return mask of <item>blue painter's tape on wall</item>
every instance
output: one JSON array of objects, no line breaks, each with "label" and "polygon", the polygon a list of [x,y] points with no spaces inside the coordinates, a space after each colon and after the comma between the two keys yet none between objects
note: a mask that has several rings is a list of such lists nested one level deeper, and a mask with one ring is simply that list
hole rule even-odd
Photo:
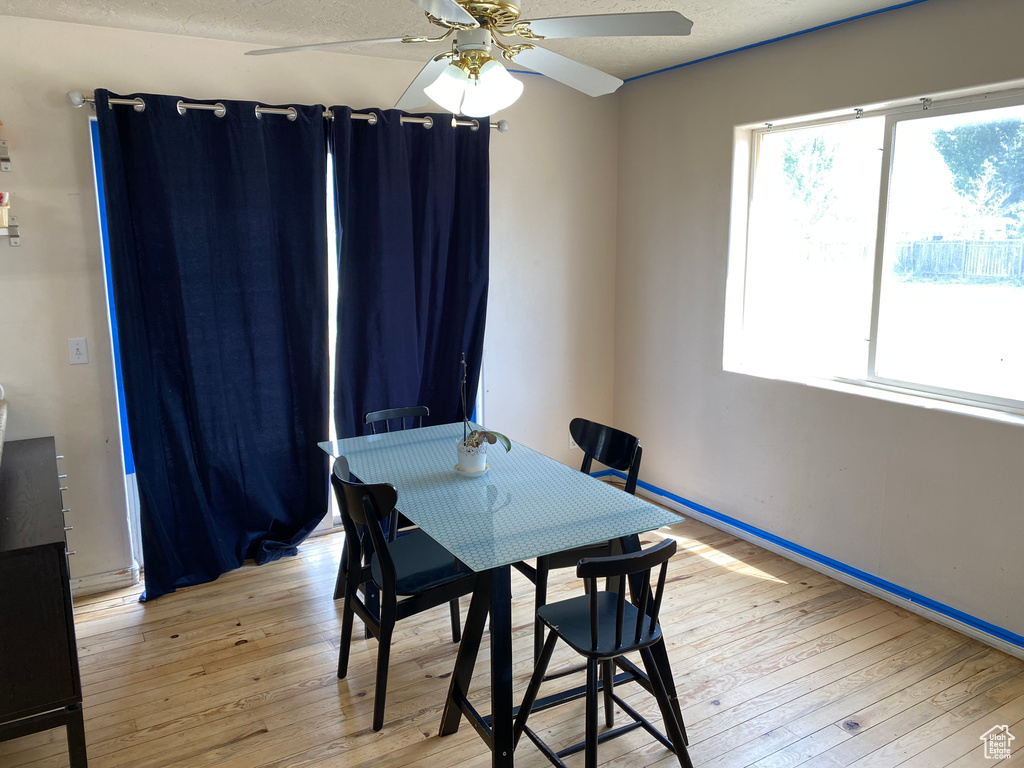
[{"label": "blue painter's tape on wall", "polygon": [[[1001,627],[997,626],[947,605],[792,542],[696,503],[646,482],[639,481],[638,486],[652,493],[670,500],[768,542],[813,561],[850,576],[879,589],[957,621],[1017,647],[1024,648],[1024,637]],[[591,474],[597,478],[611,476],[625,480],[626,474],[615,470],[608,469]]]},{"label": "blue painter's tape on wall", "polygon": [[117,322],[114,306],[108,230],[102,167],[100,154],[98,121],[93,120],[89,122],[92,135],[92,146],[97,189],[101,236],[106,280],[108,305],[113,345],[113,353],[119,410],[122,446],[123,448],[125,475],[132,475],[135,471],[133,455],[129,435],[120,357]]}]

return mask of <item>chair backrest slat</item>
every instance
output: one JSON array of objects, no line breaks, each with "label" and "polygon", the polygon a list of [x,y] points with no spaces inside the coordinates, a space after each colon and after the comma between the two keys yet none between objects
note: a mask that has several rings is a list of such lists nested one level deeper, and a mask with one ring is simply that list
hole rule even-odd
[{"label": "chair backrest slat", "polygon": [[617,595],[616,616],[615,648],[622,647],[623,628],[625,612],[626,592],[626,579],[620,578],[618,581]]},{"label": "chair backrest slat", "polygon": [[659,617],[667,574],[667,570],[668,562],[666,561],[661,565],[655,596],[655,600],[653,608],[650,612],[650,631],[653,631]]},{"label": "chair backrest slat", "polygon": [[650,569],[643,572],[642,583],[640,596],[637,602],[637,618],[633,643],[639,643],[644,633],[645,621],[650,593]]}]

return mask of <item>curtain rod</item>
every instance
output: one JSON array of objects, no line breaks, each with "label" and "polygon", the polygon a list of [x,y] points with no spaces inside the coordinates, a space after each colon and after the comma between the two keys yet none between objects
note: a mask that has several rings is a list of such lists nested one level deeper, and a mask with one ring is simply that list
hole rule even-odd
[{"label": "curtain rod", "polygon": [[[179,100],[176,105],[179,113],[183,115],[189,110],[212,111],[218,117],[225,117],[227,110],[225,105],[219,102],[212,104],[190,103]],[[255,112],[257,119],[269,114],[286,116],[291,122],[297,119],[297,111],[294,107],[282,108],[264,107],[256,105]],[[141,96],[134,99],[109,98],[108,103],[112,109],[113,105],[132,106],[136,112],[143,112],[147,106]],[[68,103],[75,108],[81,108],[87,103],[95,107],[95,98],[85,96],[79,91],[67,92]],[[401,124],[420,124],[429,129],[433,127],[434,119],[430,116],[415,117],[402,115],[400,119]],[[453,127],[467,127],[474,131],[479,129],[481,122],[475,119],[458,119],[453,117],[452,122]],[[371,125],[376,125],[378,118],[377,113],[362,113],[352,112],[350,118],[367,121]],[[488,123],[489,127],[503,133],[509,131],[509,124],[506,119]],[[322,116],[326,119],[332,120],[336,117],[330,109],[325,109]]]}]

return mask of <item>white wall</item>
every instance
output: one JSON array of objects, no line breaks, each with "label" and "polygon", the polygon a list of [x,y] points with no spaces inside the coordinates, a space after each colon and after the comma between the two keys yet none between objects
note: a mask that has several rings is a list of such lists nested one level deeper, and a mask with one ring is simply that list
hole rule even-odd
[{"label": "white wall", "polygon": [[1017,0],[933,1],[630,83],[621,91],[614,411],[616,424],[641,435],[645,449],[642,477],[655,485],[1020,634],[1024,634],[1024,427],[724,372],[722,356],[733,132],[740,125],[1024,78],[1024,4]]},{"label": "white wall", "polygon": [[[10,142],[15,170],[0,175],[0,187],[13,193],[13,210],[22,228],[22,247],[14,249],[0,240],[0,377],[10,403],[7,439],[54,434],[68,474],[73,573],[78,578],[119,571],[131,565],[116,407],[91,163],[87,110],[73,110],[65,104],[65,92],[105,87],[117,92],[147,91],[197,98],[253,99],[271,103],[340,103],[357,107],[392,106],[419,68],[416,63],[325,53],[303,53],[274,57],[243,57],[248,45],[0,16],[0,46],[5,64],[0,84],[0,134]],[[614,96],[594,101],[540,78],[528,77],[524,98],[504,115],[513,123],[510,134],[492,134],[492,275],[487,342],[487,423],[555,457],[569,458],[564,428],[580,402],[597,418],[610,418],[612,403],[611,311],[615,252],[615,176],[617,128]],[[68,366],[66,338],[89,337],[90,365]],[[596,296],[607,311],[588,324],[583,309]],[[574,400],[569,388],[587,381],[587,392]]]},{"label": "white wall", "polygon": [[508,433],[533,448],[567,463],[578,465],[583,454],[568,449],[568,422],[577,415],[607,423],[612,420],[613,350],[615,291],[618,110],[615,95],[592,99],[538,76],[525,76],[526,96],[505,113],[514,126],[510,133],[491,139],[491,284],[485,352],[485,418],[489,426]]}]

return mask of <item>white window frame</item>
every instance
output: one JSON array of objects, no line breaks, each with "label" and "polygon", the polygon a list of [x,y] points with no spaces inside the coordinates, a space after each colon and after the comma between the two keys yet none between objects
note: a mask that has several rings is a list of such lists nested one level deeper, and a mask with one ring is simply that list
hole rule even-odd
[{"label": "white window frame", "polygon": [[[1024,422],[1024,401],[1003,398],[879,376],[875,372],[887,216],[896,126],[902,122],[938,116],[1024,105],[1024,90],[1019,83],[1011,83],[998,89],[955,94],[942,98],[897,102],[809,117],[785,119],[737,128],[735,132],[732,212],[726,301],[724,370],[830,388],[838,388],[859,394],[933,406],[936,402],[968,406],[968,410],[954,409],[969,414],[996,417],[1007,413],[1016,421]],[[870,329],[865,375],[861,378],[833,377],[826,378],[791,374],[776,369],[770,372],[748,365],[741,357],[746,289],[747,255],[751,238],[750,219],[761,139],[767,133],[826,125],[877,116],[885,117],[884,137],[872,286]]]}]

